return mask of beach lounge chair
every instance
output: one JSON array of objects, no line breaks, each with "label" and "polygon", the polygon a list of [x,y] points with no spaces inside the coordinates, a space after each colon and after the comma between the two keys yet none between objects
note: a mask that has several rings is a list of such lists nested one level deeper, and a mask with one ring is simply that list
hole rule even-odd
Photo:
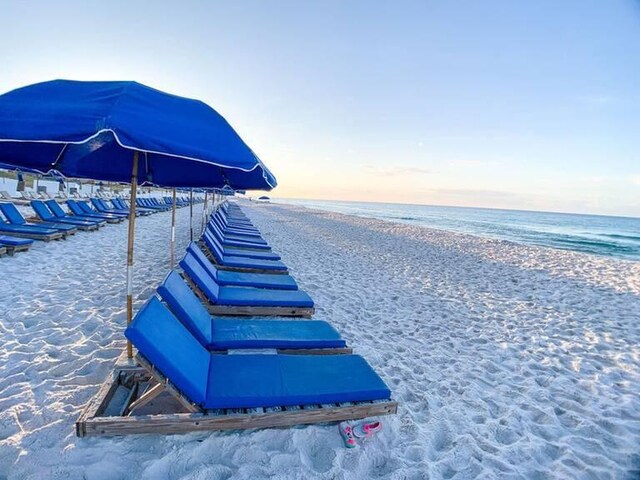
[{"label": "beach lounge chair", "polygon": [[235,247],[224,247],[214,235],[209,235],[209,241],[216,246],[223,256],[227,257],[230,256],[252,259],[269,260],[281,260],[280,256],[270,251],[261,251]]},{"label": "beach lounge chair", "polygon": [[225,227],[253,230],[257,230],[257,229],[248,218],[244,217],[231,216],[230,214],[224,212],[222,209],[218,209],[214,215],[214,217],[218,218]]},{"label": "beach lounge chair", "polygon": [[[102,213],[106,213],[120,216],[124,218],[128,217],[129,213],[128,209],[117,209],[108,207],[104,201],[104,200],[100,199],[96,197],[92,197],[90,200],[91,204],[98,212]],[[137,212],[136,215],[140,215],[140,212]]]},{"label": "beach lounge chair", "polygon": [[217,223],[220,228],[225,235],[237,235],[247,237],[255,237],[259,239],[263,239],[262,238],[259,231],[255,227],[250,228],[231,226],[227,223],[223,222],[220,215],[217,214],[213,216],[213,221]]},{"label": "beach lounge chair", "polygon": [[302,290],[289,290],[267,289],[250,287],[220,286],[212,276],[207,272],[193,255],[187,253],[180,262],[180,266],[196,293],[206,305],[210,313],[222,315],[274,316],[303,316],[310,317],[314,312],[314,303],[310,296]]},{"label": "beach lounge chair", "polygon": [[351,349],[346,349],[346,343],[335,329],[325,321],[313,320],[263,319],[235,319],[211,317],[202,303],[177,272],[171,271],[156,291],[166,303],[174,314],[208,350],[259,349],[298,350],[308,353],[337,354],[351,353]]},{"label": "beach lounge chair", "polygon": [[117,435],[137,433],[180,433],[198,430],[209,430],[280,427],[301,424],[334,422],[396,413],[398,404],[392,400],[389,388],[364,359],[357,355],[305,355],[263,354],[221,355],[208,351],[174,315],[160,308],[161,304],[156,300],[147,302],[124,333],[137,349],[136,359],[140,367],[127,366],[116,370],[85,409],[76,423],[77,436],[100,435]]},{"label": "beach lounge chair", "polygon": [[[125,202],[118,198],[112,198],[111,201],[115,208],[122,210],[128,211],[130,206],[125,203]],[[137,206],[136,211],[152,213],[156,212],[152,209],[148,209]]]},{"label": "beach lounge chair", "polygon": [[251,221],[241,210],[237,209],[232,209],[223,207],[218,210],[218,214],[222,216],[226,223],[232,224],[245,225],[253,226]]},{"label": "beach lounge chair", "polygon": [[[106,223],[101,221],[76,219],[69,217],[60,218],[54,215],[49,209],[44,201],[38,200],[32,200],[31,203],[32,208],[38,217],[44,222],[50,224],[63,224],[75,226],[80,230],[87,231],[96,230]],[[55,202],[55,200],[47,200],[51,201]]]},{"label": "beach lounge chair", "polygon": [[0,219],[0,233],[5,234],[9,234],[15,237],[30,239],[45,241],[45,242],[53,240],[64,239],[66,238],[66,234],[57,230],[49,228],[26,225],[15,225],[9,224]]},{"label": "beach lounge chair", "polygon": [[278,260],[274,260],[252,259],[244,257],[225,255],[206,231],[202,238],[211,255],[211,260],[217,264],[220,269],[242,271],[258,273],[271,273],[276,274],[283,273],[287,273],[287,268],[285,264]]},{"label": "beach lounge chair", "polygon": [[221,286],[238,286],[260,288],[270,288],[284,290],[297,290],[298,286],[293,277],[287,274],[251,273],[226,270],[221,270],[209,260],[207,256],[197,243],[191,242],[187,248],[187,252],[195,257],[203,267],[217,282]]},{"label": "beach lounge chair", "polygon": [[[168,205],[164,202],[160,202],[157,198],[153,197],[144,199],[149,205],[149,206],[153,206],[158,207],[164,210],[165,211],[171,210],[172,209],[172,205]],[[186,206],[184,202],[181,199],[177,198],[176,201],[176,207],[179,208]]]},{"label": "beach lounge chair", "polygon": [[[114,216],[107,214],[102,214],[93,210],[87,205],[89,212],[85,211],[81,206],[79,202],[73,199],[68,199],[66,203],[74,218],[86,219],[103,220],[111,224],[123,222],[124,218],[120,216]],[[64,215],[66,215],[62,209],[58,206],[57,210],[50,202],[46,202],[51,210],[56,216],[60,217],[60,212]]]},{"label": "beach lounge chair", "polygon": [[[78,220],[90,222],[94,223],[99,226],[103,226],[107,223],[117,223],[120,221],[119,219],[111,221],[107,219],[85,215],[67,215],[66,213],[58,203],[57,201],[53,200],[48,200],[44,202],[49,210],[55,217],[59,219]],[[76,208],[81,211],[77,206]]]},{"label": "beach lounge chair", "polygon": [[119,221],[123,221],[128,218],[126,215],[118,214],[105,213],[94,210],[85,200],[78,201],[68,200],[67,204],[72,212],[76,215],[76,211],[72,205],[76,205],[82,213],[83,215],[87,215],[96,217],[96,218],[100,217],[106,219],[118,219]]},{"label": "beach lounge chair", "polygon": [[266,242],[260,243],[244,239],[241,237],[225,237],[215,223],[209,222],[206,230],[218,240],[223,246],[228,247],[243,248],[266,251],[270,251],[271,247]]},{"label": "beach lounge chair", "polygon": [[15,253],[23,251],[28,251],[34,240],[30,239],[13,237],[14,236],[0,235],[0,244],[6,249],[7,253],[11,256]]},{"label": "beach lounge chair", "polygon": [[77,231],[77,226],[65,225],[47,222],[42,222],[32,223],[28,222],[12,203],[0,203],[0,210],[4,215],[10,224],[17,226],[45,228],[51,229],[62,233],[66,235],[74,235]]},{"label": "beach lounge chair", "polygon": [[217,223],[212,220],[208,223],[207,230],[217,231],[222,239],[226,241],[230,241],[247,243],[253,245],[260,245],[265,247],[269,246],[267,242],[263,238],[254,236],[249,236],[238,234],[225,233],[220,227]]},{"label": "beach lounge chair", "polygon": [[170,207],[162,206],[155,205],[148,201],[150,199],[143,198],[139,198],[137,199],[136,200],[136,207],[143,208],[156,212],[167,211],[171,208]]}]

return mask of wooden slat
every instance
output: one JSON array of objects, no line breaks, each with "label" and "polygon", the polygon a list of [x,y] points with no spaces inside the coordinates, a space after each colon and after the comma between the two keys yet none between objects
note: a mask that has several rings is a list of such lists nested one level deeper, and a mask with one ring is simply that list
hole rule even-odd
[{"label": "wooden slat", "polygon": [[229,416],[225,415],[212,416],[205,414],[176,414],[154,415],[122,417],[100,417],[85,420],[83,431],[85,436],[102,435],[118,435],[152,433],[172,434],[208,430],[224,430],[284,427],[296,425],[333,422],[361,419],[369,417],[393,414],[397,412],[397,403],[392,401],[381,403],[317,409],[304,409],[256,414],[250,413]]},{"label": "wooden slat", "polygon": [[76,434],[80,437],[84,437],[84,425],[86,421],[97,417],[108,403],[119,386],[119,375],[115,379],[110,375],[103,383],[95,396],[90,400],[81,413],[76,423]]}]

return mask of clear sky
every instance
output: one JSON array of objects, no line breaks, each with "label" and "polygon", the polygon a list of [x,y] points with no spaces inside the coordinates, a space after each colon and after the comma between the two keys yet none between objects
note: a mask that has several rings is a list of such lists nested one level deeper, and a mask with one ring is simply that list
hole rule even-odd
[{"label": "clear sky", "polygon": [[158,1],[0,1],[3,28],[0,32],[0,92],[48,79],[135,80],[172,93],[202,99],[221,112],[276,175],[280,184],[272,196],[304,198],[381,201],[635,215],[640,216],[640,2],[632,0],[438,1]]}]

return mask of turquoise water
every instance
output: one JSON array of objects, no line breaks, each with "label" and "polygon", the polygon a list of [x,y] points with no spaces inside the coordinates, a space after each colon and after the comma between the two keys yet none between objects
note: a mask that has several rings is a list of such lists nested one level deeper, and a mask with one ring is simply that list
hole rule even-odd
[{"label": "turquoise water", "polygon": [[556,248],[639,261],[640,257],[640,218],[507,210],[475,208],[356,202],[277,199],[273,202],[298,205],[330,211],[417,225],[451,231],[483,236],[526,244]]}]

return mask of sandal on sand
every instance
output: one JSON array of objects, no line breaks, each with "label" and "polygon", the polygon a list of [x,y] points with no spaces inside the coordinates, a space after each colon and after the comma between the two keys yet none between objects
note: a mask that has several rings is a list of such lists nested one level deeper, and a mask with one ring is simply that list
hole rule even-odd
[{"label": "sandal on sand", "polygon": [[342,437],[347,448],[354,448],[357,446],[356,441],[353,434],[353,428],[347,422],[343,422],[339,424],[339,430]]},{"label": "sandal on sand", "polygon": [[380,431],[382,428],[382,422],[378,421],[373,422],[362,422],[354,427],[353,427],[352,431],[356,438],[369,438]]}]

